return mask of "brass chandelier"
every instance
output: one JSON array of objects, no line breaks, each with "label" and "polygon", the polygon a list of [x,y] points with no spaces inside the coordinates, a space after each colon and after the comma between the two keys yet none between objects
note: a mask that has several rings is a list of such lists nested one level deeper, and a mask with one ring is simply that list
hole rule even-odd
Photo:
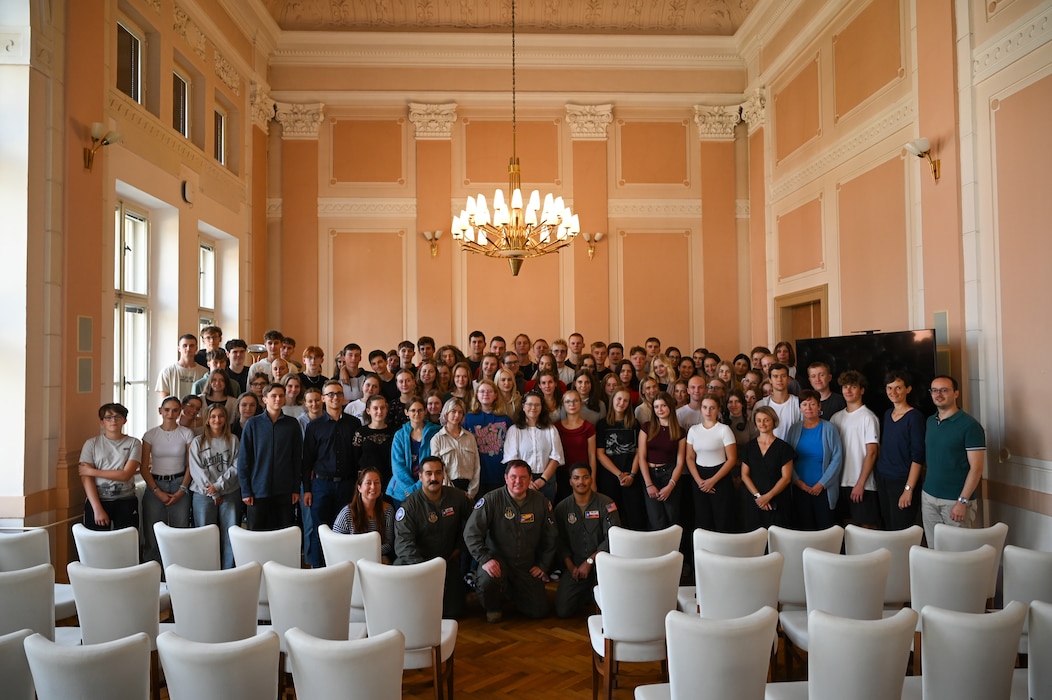
[{"label": "brass chandelier", "polygon": [[524,260],[554,252],[571,243],[580,231],[579,217],[566,207],[561,196],[555,197],[550,193],[545,195],[542,207],[539,192],[533,189],[524,209],[521,188],[521,172],[516,150],[517,127],[515,21],[515,0],[511,2],[512,73],[512,126],[513,152],[509,164],[509,189],[511,200],[509,207],[502,189],[497,188],[492,199],[493,211],[491,215],[485,195],[469,196],[464,210],[452,220],[451,234],[461,247],[471,252],[509,261],[513,276],[517,276]]}]

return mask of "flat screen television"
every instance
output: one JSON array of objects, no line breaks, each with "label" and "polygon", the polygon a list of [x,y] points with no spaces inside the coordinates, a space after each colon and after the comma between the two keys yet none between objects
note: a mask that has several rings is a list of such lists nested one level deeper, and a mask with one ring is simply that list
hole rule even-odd
[{"label": "flat screen television", "polygon": [[868,385],[863,396],[864,402],[880,419],[891,404],[886,395],[884,379],[888,371],[907,370],[912,377],[912,391],[909,396],[910,403],[921,410],[926,416],[936,412],[928,391],[931,380],[937,374],[935,334],[934,330],[880,332],[822,338],[796,340],[797,379],[803,389],[809,386],[806,369],[812,362],[823,361],[830,366],[833,377],[832,388],[838,392],[837,377],[849,368],[861,372],[867,379]]}]

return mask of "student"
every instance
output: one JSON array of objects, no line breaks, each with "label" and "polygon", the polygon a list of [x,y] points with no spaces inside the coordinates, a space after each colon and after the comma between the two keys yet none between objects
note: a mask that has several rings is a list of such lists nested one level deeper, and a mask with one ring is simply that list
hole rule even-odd
[{"label": "student", "polygon": [[387,353],[380,349],[375,349],[369,353],[369,363],[380,383],[380,392],[389,402],[397,399],[399,393],[395,381],[394,373],[390,371],[387,359]]},{"label": "student", "polygon": [[206,368],[194,361],[198,346],[196,337],[192,334],[184,334],[179,338],[178,349],[179,356],[177,361],[161,370],[156,383],[155,391],[163,397],[172,396],[183,396],[193,393],[193,384],[206,375]]},{"label": "student", "polygon": [[268,330],[264,335],[264,344],[267,353],[267,357],[256,362],[249,368],[249,376],[253,377],[259,372],[265,373],[270,380],[275,379],[271,368],[273,361],[279,359],[284,338],[283,334],[277,330]]},{"label": "student", "polygon": [[808,366],[807,375],[811,388],[819,394],[821,403],[821,417],[829,421],[835,413],[846,408],[846,403],[842,395],[832,391],[831,386],[832,376],[828,365],[823,362],[814,362]]},{"label": "student", "polygon": [[235,382],[229,372],[229,362],[227,352],[222,347],[206,352],[206,365],[208,369],[208,373],[201,379],[194,383],[192,391],[198,394],[204,393],[207,389],[212,374],[218,371],[222,371],[226,373],[230,384],[231,390],[235,397],[241,390],[241,386]]},{"label": "student", "polygon": [[469,406],[469,412],[464,420],[464,428],[473,433],[479,450],[480,468],[480,481],[478,494],[483,495],[503,485],[504,457],[504,446],[507,432],[513,421],[508,415],[496,386],[491,380],[482,380],[476,389]]},{"label": "student", "polygon": [[85,527],[92,530],[112,530],[139,526],[139,509],[133,479],[140,466],[142,454],[142,444],[138,439],[124,434],[123,430],[127,421],[128,409],[119,403],[105,403],[98,410],[101,434],[87,440],[82,449],[78,470],[86,495],[83,520]]},{"label": "student", "polygon": [[303,361],[303,370],[298,373],[304,389],[311,386],[322,388],[329,379],[321,373],[325,356],[324,352],[319,346],[309,345],[304,349],[302,357]]},{"label": "student", "polygon": [[247,391],[249,387],[249,368],[246,364],[247,354],[247,343],[242,339],[232,339],[226,343],[225,349],[227,353],[229,364],[227,369],[228,373],[240,388],[239,391]]},{"label": "student", "polygon": [[660,530],[679,522],[680,496],[676,489],[685,466],[686,447],[685,434],[680,427],[674,411],[674,401],[666,392],[658,392],[653,401],[652,415],[647,417],[638,434],[638,452],[640,469],[647,497],[645,503],[651,530]]},{"label": "student", "polygon": [[778,417],[778,424],[774,431],[775,436],[782,440],[786,437],[791,426],[802,419],[798,397],[790,393],[788,388],[789,380],[787,367],[780,363],[774,363],[770,367],[771,394],[757,402],[757,406],[768,406],[774,410]]},{"label": "student", "polygon": [[238,474],[242,492],[242,500],[247,507],[247,522],[249,530],[278,530],[294,524],[294,507],[299,500],[301,477],[302,433],[298,420],[284,414],[285,392],[282,384],[272,383],[265,390],[263,399],[265,412],[248,420],[244,427],[238,460]]},{"label": "student", "polygon": [[295,357],[296,340],[289,336],[283,337],[281,347],[279,352],[281,357],[288,363],[290,373],[298,373],[303,371],[304,367]]},{"label": "student", "polygon": [[220,406],[212,406],[206,415],[206,431],[192,441],[189,451],[189,469],[192,479],[190,487],[191,491],[193,519],[196,528],[212,524],[219,526],[221,566],[224,570],[234,567],[233,553],[229,541],[229,527],[240,526],[242,502],[237,472],[237,459],[239,448],[239,439],[230,433],[230,423]]},{"label": "student", "polygon": [[435,361],[435,354],[436,348],[434,339],[429,336],[421,336],[417,342],[417,350],[421,358],[421,362],[428,361]]},{"label": "student", "polygon": [[471,331],[468,341],[469,353],[466,359],[471,369],[473,377],[477,373],[486,349],[486,335],[480,330]]},{"label": "student", "polygon": [[[143,560],[162,562],[154,531],[154,523],[163,522],[168,526],[184,528],[190,526],[191,502],[189,487],[191,476],[187,468],[188,460],[188,447],[195,437],[193,430],[179,425],[178,418],[182,409],[181,401],[177,397],[172,396],[164,399],[158,411],[162,418],[162,424],[149,430],[143,436],[142,456],[140,472],[146,486],[142,499],[142,519],[144,542]],[[225,379],[225,374],[213,374],[217,383]],[[220,406],[226,412],[225,401]]]},{"label": "student", "polygon": [[343,387],[345,402],[347,404],[363,397],[363,385],[368,372],[360,367],[362,356],[362,348],[356,343],[348,343],[341,352],[342,362],[336,377]]},{"label": "student", "polygon": [[570,335],[568,339],[568,354],[566,364],[573,369],[577,369],[585,348],[585,341],[583,335],[575,332]]},{"label": "student", "polygon": [[399,343],[397,348],[397,352],[399,364],[399,368],[403,370],[407,370],[415,374],[417,368],[413,362],[416,352],[416,348],[412,341],[404,340]]},{"label": "student", "polygon": [[207,367],[207,353],[217,349],[222,349],[222,330],[219,326],[209,325],[200,330],[201,347],[195,354],[194,359],[197,364]]},{"label": "student", "polygon": [[839,501],[837,505],[838,517],[842,523],[850,523],[869,528],[878,528],[881,523],[874,471],[879,449],[879,419],[863,402],[867,382],[864,375],[852,369],[841,374],[837,380],[848,407],[832,416],[831,423],[839,429],[844,451],[844,460]]}]

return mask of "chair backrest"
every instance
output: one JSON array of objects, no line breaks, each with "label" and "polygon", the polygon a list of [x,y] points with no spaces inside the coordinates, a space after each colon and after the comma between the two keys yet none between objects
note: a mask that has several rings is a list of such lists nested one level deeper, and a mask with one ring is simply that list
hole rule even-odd
[{"label": "chair backrest", "polygon": [[779,552],[785,557],[779,590],[779,603],[800,606],[806,605],[806,596],[803,573],[803,551],[808,548],[812,548],[836,554],[840,551],[843,539],[843,527],[835,526],[819,531],[797,531],[773,525],[768,532],[768,547],[770,552]]},{"label": "chair backrest", "polygon": [[0,533],[0,572],[14,571],[33,567],[38,565],[51,563],[49,537],[47,531],[42,529],[33,529],[20,532],[8,533]]},{"label": "chair backrest", "polygon": [[665,620],[671,698],[688,698],[699,697],[700,689],[704,689],[704,696],[724,700],[751,700],[763,697],[771,651],[775,638],[778,614],[774,608],[766,606],[747,616],[728,619],[707,619],[673,610],[668,613]]},{"label": "chair backrest", "polygon": [[882,618],[884,594],[891,561],[891,553],[885,549],[859,555],[841,555],[808,548],[803,554],[803,561],[807,609],[809,613],[815,610],[821,610],[831,615],[858,620],[873,620]]},{"label": "chair backrest", "polygon": [[219,527],[213,524],[192,528],[173,528],[160,521],[153,525],[164,570],[173,564],[190,569],[212,571],[220,569]]},{"label": "chair backrest", "polygon": [[165,571],[175,619],[175,631],[181,638],[202,643],[215,643],[236,641],[253,637],[257,631],[257,597],[263,568],[256,562],[250,562],[232,569],[212,571],[203,571],[171,564]]},{"label": "chair backrest", "polygon": [[130,527],[117,530],[101,531],[90,530],[80,523],[71,526],[80,562],[86,566],[99,569],[109,569],[130,567],[139,564],[139,533],[137,529]]},{"label": "chair backrest", "polygon": [[777,610],[779,586],[784,560],[780,553],[751,557],[730,556],[712,553],[705,550],[695,550],[695,568],[697,596],[701,617],[709,619],[729,619],[747,616],[767,605]]},{"label": "chair backrest", "polygon": [[332,640],[348,640],[350,609],[350,594],[354,579],[355,565],[349,562],[331,563],[324,568],[310,569],[290,568],[276,562],[267,562],[263,568],[269,594],[272,626],[284,644],[284,633],[295,626],[315,637]]},{"label": "chair backrest", "polygon": [[[289,567],[298,567],[300,563],[300,554],[301,532],[299,527],[294,526],[275,531],[252,531],[236,526],[231,526],[228,530],[231,549],[236,566],[252,561],[263,565],[269,561],[275,561]],[[269,619],[269,601],[266,588],[265,578],[261,578],[258,598],[260,606],[258,613],[262,619]]]},{"label": "chair backrest", "polygon": [[673,525],[659,531],[641,531],[631,530],[619,527],[612,527],[608,534],[609,538],[610,554],[621,557],[632,558],[650,558],[659,557],[665,554],[679,550],[682,533],[682,527],[678,525]]},{"label": "chair backrest", "polygon": [[643,559],[623,557],[601,552],[595,557],[598,585],[602,602],[603,637],[620,642],[649,642],[664,639],[664,619],[668,612],[676,609],[678,585],[682,567],[682,554],[676,550],[657,557]]},{"label": "chair backrest", "polygon": [[997,552],[989,545],[983,545],[980,549],[962,552],[939,551],[915,545],[910,551],[911,607],[920,613],[928,605],[959,612],[984,613],[987,598],[989,573],[996,568]]},{"label": "chair backrest", "polygon": [[1030,697],[1036,700],[1048,700],[1052,693],[1052,664],[1048,663],[1052,656],[1052,602],[1034,600],[1030,605],[1028,617],[1029,642],[1028,684],[1030,691]]},{"label": "chair backrest", "polygon": [[768,532],[766,528],[761,527],[750,532],[744,533],[729,533],[717,532],[698,528],[693,531],[692,544],[694,552],[701,550],[726,556],[743,557],[756,557],[764,555],[767,546]]},{"label": "chair backrest", "polygon": [[139,633],[108,642],[74,646],[58,645],[37,634],[24,639],[24,648],[32,673],[38,700],[68,700],[73,697],[82,700],[144,700],[150,694],[150,662],[151,640],[146,634]]},{"label": "chair backrest", "polygon": [[967,613],[926,606],[921,613],[921,642],[924,667],[922,677],[923,697],[927,700],[970,698],[1009,698],[1011,691],[1013,672],[1024,619],[1027,613],[1027,606],[1018,602],[1011,602],[1002,610],[990,613]]},{"label": "chair backrest", "polygon": [[354,689],[356,696],[373,700],[400,700],[402,693],[403,659],[405,648],[405,638],[401,632],[394,629],[361,640],[337,641],[319,639],[296,628],[286,631],[286,643],[296,687],[296,697],[300,700],[332,700],[334,688]]},{"label": "chair backrest", "polygon": [[394,629],[401,631],[405,638],[405,649],[410,650],[432,647],[441,644],[442,602],[446,562],[439,557],[425,562],[403,566],[391,566],[361,559],[357,566],[363,594],[367,629],[370,637]]},{"label": "chair backrest", "polygon": [[160,566],[157,562],[151,561],[136,566],[117,569],[97,569],[72,561],[67,568],[77,607],[84,645],[104,643],[141,632],[145,633],[153,645],[158,635]]},{"label": "chair backrest", "polygon": [[872,530],[851,524],[845,528],[844,539],[844,550],[847,555],[863,554],[883,548],[891,553],[891,563],[884,595],[884,605],[894,605],[908,603],[910,599],[909,560],[910,547],[919,545],[924,532],[922,527],[915,525],[903,530],[893,531]]},{"label": "chair backrest", "polygon": [[[355,563],[360,559],[366,559],[375,562],[381,562],[381,541],[379,532],[346,535],[334,533],[329,526],[324,524],[317,527],[325,561],[328,565],[346,560]],[[351,601],[352,608],[360,609],[364,607],[361,594],[361,587],[357,572],[356,572]]]},{"label": "chair backrest", "polygon": [[813,700],[842,700],[845,696],[845,689],[850,687],[852,700],[882,700],[902,697],[904,678],[918,616],[912,609],[902,608],[891,617],[872,620],[857,620],[834,616],[818,610],[810,613],[808,620],[808,699]]},{"label": "chair backrest", "polygon": [[54,588],[55,574],[51,564],[41,564],[30,568],[7,572],[0,572],[0,636],[24,629],[30,629],[44,636],[50,640],[54,639],[55,618],[54,607]]},{"label": "chair backrest", "polygon": [[[1008,544],[1003,551],[1003,599],[1005,603],[1015,600],[1028,605],[1034,601],[1052,602],[1052,553],[1027,549]],[[1028,630],[1029,624],[1024,624],[1024,630]]]},{"label": "chair backrest", "polygon": [[989,545],[996,550],[995,565],[988,578],[987,598],[992,598],[996,595],[997,579],[997,572],[1008,531],[1008,525],[1000,521],[989,527],[983,528],[966,528],[956,527],[942,523],[937,523],[934,528],[934,549],[941,551],[959,552],[977,549],[983,545]]},{"label": "chair backrest", "polygon": [[172,632],[162,633],[157,640],[158,654],[164,670],[169,698],[173,700],[198,700],[217,697],[250,698],[276,698],[278,690],[279,641],[275,633],[269,630],[243,640],[218,643],[204,643],[187,640]]},{"label": "chair backrest", "polygon": [[0,676],[3,680],[3,696],[9,700],[34,700],[35,694],[31,671],[27,660],[24,648],[24,640],[35,633],[29,629],[23,629],[0,636]]}]

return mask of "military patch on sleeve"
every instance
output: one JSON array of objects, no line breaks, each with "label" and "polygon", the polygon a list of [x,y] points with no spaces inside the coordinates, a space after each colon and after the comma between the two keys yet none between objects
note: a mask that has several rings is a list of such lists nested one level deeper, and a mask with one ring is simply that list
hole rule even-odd
[{"label": "military patch on sleeve", "polygon": [[606,511],[609,512],[613,512],[617,511],[617,507],[615,502],[610,502],[606,507]]},{"label": "military patch on sleeve", "polygon": [[404,518],[406,513],[404,507],[399,507],[395,515],[395,520],[401,522]]},{"label": "military patch on sleeve", "polygon": [[474,508],[474,509],[478,509],[482,507],[485,503],[485,501],[484,497],[482,497],[475,503]]}]

